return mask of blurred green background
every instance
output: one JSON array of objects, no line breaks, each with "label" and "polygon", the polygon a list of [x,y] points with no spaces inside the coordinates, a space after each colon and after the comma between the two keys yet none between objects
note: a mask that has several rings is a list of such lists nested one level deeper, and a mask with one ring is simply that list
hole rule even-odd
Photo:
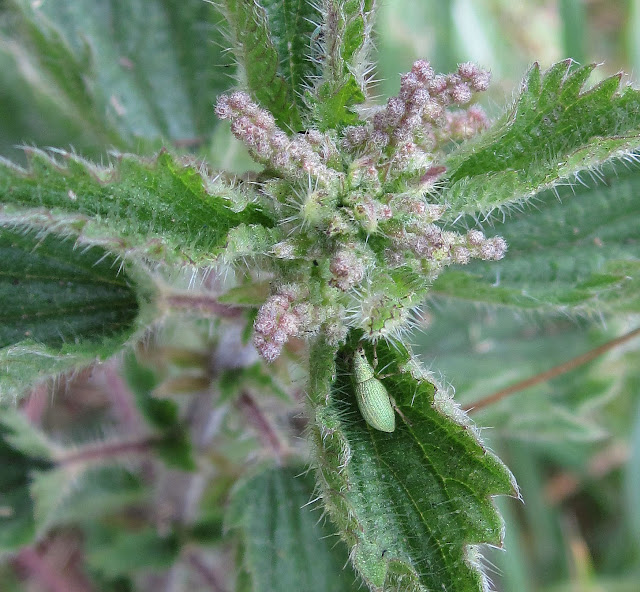
[{"label": "blurred green background", "polygon": [[[636,340],[583,368],[510,398],[503,403],[473,416],[491,445],[516,474],[524,501],[501,499],[497,502],[506,519],[506,549],[487,552],[487,571],[500,592],[640,592],[640,357]],[[640,0],[558,0],[554,1],[462,0],[381,0],[377,32],[378,61],[376,91],[381,100],[399,89],[399,76],[418,58],[430,59],[438,71],[449,72],[461,61],[472,60],[493,71],[493,84],[482,101],[489,114],[498,116],[513,99],[526,70],[534,60],[546,67],[564,57],[604,64],[594,75],[600,79],[620,71],[628,72],[627,82],[640,82]],[[493,391],[584,352],[638,325],[638,319],[549,319],[531,315],[516,317],[508,311],[483,310],[434,298],[425,309],[426,333],[414,337],[416,348],[428,366],[456,387],[459,400],[467,404]],[[98,136],[84,130],[32,81],[19,48],[0,52],[0,155],[23,162],[19,144],[72,147],[82,154],[100,160],[108,150]],[[217,126],[212,141],[198,150],[213,165],[243,171],[248,163],[245,150],[229,137],[227,127]],[[0,0],[3,31],[11,30],[11,17],[5,17],[5,0]]]}]

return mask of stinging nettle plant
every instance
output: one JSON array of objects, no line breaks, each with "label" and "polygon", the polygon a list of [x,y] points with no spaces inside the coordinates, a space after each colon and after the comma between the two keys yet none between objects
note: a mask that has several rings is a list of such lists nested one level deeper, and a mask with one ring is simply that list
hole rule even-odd
[{"label": "stinging nettle plant", "polygon": [[[79,0],[62,9],[16,0],[4,16],[3,51],[32,73],[35,97],[76,130],[81,142],[114,148],[100,165],[69,150],[25,148],[25,167],[0,159],[0,243],[2,310],[0,317],[0,453],[0,547],[17,567],[29,570],[42,547],[65,535],[82,547],[89,590],[148,590],[171,581],[176,589],[325,591],[372,590],[473,592],[493,588],[482,564],[481,545],[503,546],[503,524],[492,497],[520,495],[511,472],[489,448],[438,372],[426,369],[407,341],[422,329],[429,340],[428,299],[458,303],[453,316],[468,317],[467,303],[557,318],[637,313],[640,308],[637,173],[633,167],[640,142],[640,93],[614,76],[588,88],[594,66],[562,61],[543,72],[536,63],[528,72],[513,105],[492,123],[476,100],[490,85],[490,72],[468,61],[451,73],[439,73],[421,58],[400,79],[400,91],[381,105],[372,97],[374,1],[244,2],[108,2],[98,8]],[[53,417],[38,407],[38,392],[78,397],[74,383],[102,394],[91,420]],[[208,143],[212,151],[245,149],[257,165],[244,174],[226,172],[204,157]]]}]

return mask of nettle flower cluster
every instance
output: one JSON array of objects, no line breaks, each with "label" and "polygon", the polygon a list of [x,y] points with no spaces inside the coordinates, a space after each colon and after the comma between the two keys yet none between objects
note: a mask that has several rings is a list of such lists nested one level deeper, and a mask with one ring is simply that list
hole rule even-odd
[{"label": "nettle flower cluster", "polygon": [[290,338],[323,334],[331,343],[341,343],[350,328],[360,328],[370,340],[393,339],[412,326],[415,314],[436,277],[447,265],[468,263],[471,259],[498,260],[505,256],[506,242],[500,237],[486,238],[479,229],[461,233],[438,224],[447,209],[443,156],[450,143],[471,137],[486,128],[489,122],[481,108],[472,104],[475,94],[488,88],[490,74],[471,63],[460,64],[455,74],[435,74],[428,62],[419,59],[402,79],[400,92],[383,106],[362,116],[360,124],[346,127],[340,132],[311,130],[290,136],[278,127],[273,116],[255,103],[247,93],[237,92],[219,97],[215,112],[222,119],[230,120],[232,133],[247,146],[253,157],[266,168],[252,184],[265,211],[273,217],[275,224],[267,233],[249,229],[231,236],[237,243],[231,252],[260,257],[260,268],[271,271],[273,292],[259,310],[254,325],[254,344],[264,359],[274,361]]}]

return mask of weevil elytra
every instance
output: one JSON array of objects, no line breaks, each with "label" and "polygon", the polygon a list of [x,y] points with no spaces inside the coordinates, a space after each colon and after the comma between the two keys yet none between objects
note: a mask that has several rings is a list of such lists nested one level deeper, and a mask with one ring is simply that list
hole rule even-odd
[{"label": "weevil elytra", "polygon": [[374,370],[367,358],[363,347],[359,346],[354,353],[353,371],[356,399],[362,416],[369,425],[378,430],[389,433],[395,431],[395,413],[388,393],[385,387],[379,379],[375,377]]}]

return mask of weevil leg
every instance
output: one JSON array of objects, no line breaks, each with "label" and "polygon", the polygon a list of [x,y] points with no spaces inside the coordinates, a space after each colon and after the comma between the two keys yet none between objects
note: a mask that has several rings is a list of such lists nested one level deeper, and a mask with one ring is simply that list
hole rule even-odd
[{"label": "weevil leg", "polygon": [[390,395],[389,396],[389,397],[391,404],[394,409],[402,419],[407,425],[411,426],[412,424],[408,419],[401,411],[398,406],[394,398]]},{"label": "weevil leg", "polygon": [[[377,346],[377,341],[373,341],[373,363],[372,367],[374,372],[378,365]],[[375,377],[376,379],[381,380],[390,376],[393,376],[397,373],[390,373],[379,375],[376,372]],[[381,369],[383,370],[388,367],[391,363],[391,362]]]},{"label": "weevil leg", "polygon": [[[375,340],[373,343],[373,363],[372,367],[375,371],[378,365],[379,360],[377,354],[377,343]],[[376,379],[382,379],[391,376],[395,375],[395,373],[390,373],[379,375],[376,372]],[[382,370],[383,370],[392,364],[390,363],[386,365]]]}]

